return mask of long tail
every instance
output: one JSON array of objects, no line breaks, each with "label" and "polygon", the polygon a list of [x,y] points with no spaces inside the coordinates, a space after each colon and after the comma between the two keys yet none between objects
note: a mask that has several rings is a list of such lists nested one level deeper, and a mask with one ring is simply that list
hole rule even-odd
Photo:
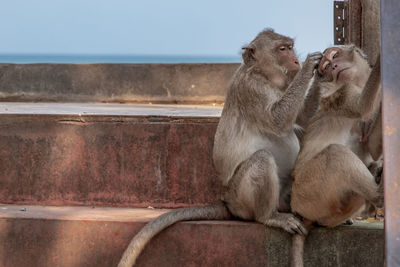
[{"label": "long tail", "polygon": [[[292,243],[290,253],[290,267],[303,267],[304,265],[303,255],[304,253],[304,246],[305,240],[307,236],[305,235],[294,234],[292,237]],[[303,223],[306,229],[309,231],[311,230],[313,226],[311,221],[307,220],[304,220]]]},{"label": "long tail", "polygon": [[213,205],[201,207],[192,207],[174,210],[160,216],[150,222],[133,238],[124,253],[117,267],[129,267],[133,266],[137,258],[146,245],[153,237],[166,228],[175,223],[180,221],[197,220],[218,220],[227,219],[231,216],[222,201],[221,203]]}]

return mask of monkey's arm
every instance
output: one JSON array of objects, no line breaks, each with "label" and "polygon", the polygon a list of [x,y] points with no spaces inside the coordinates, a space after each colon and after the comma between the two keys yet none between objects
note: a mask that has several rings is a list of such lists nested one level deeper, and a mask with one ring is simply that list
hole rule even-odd
[{"label": "monkey's arm", "polygon": [[380,84],[381,80],[380,61],[380,55],[378,55],[376,62],[373,68],[365,86],[358,101],[357,106],[358,111],[363,119],[364,119],[370,115],[377,109],[380,101]]},{"label": "monkey's arm", "polygon": [[312,79],[314,70],[317,65],[322,57],[322,55],[320,52],[316,52],[309,55],[308,56],[304,64],[304,66],[297,74],[294,79],[280,99],[271,105],[270,110],[272,118],[274,125],[279,132],[284,133],[291,129],[304,103],[304,98],[308,91],[311,86]]},{"label": "monkey's arm", "polygon": [[371,119],[366,122],[367,126],[362,133],[362,140],[365,142],[368,149],[372,157],[375,161],[379,159],[381,156],[383,151],[382,150],[383,146],[382,145],[382,120],[381,105],[378,110],[374,113]]},{"label": "monkey's arm", "polygon": [[309,121],[315,114],[318,109],[320,100],[321,97],[319,84],[317,75],[314,75],[314,80],[307,96],[306,97],[304,104],[297,118],[296,123],[302,127],[304,130],[307,126]]}]

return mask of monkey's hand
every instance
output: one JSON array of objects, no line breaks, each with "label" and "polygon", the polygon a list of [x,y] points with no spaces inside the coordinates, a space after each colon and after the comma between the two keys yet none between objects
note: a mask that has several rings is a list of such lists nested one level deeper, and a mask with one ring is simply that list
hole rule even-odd
[{"label": "monkey's hand", "polygon": [[308,55],[305,61],[301,70],[302,74],[307,76],[307,78],[311,79],[314,74],[314,70],[318,67],[318,65],[323,56],[324,55],[320,52],[313,52],[315,53],[308,54]]}]

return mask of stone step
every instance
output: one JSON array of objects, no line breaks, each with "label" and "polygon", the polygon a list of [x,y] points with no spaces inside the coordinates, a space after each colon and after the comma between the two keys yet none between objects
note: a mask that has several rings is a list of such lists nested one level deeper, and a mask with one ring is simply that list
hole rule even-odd
[{"label": "stone step", "polygon": [[135,103],[219,103],[224,102],[225,93],[230,80],[239,64],[0,64],[0,101],[40,101],[71,102],[112,102]]},{"label": "stone step", "polygon": [[[45,266],[115,266],[132,237],[152,218],[162,214],[165,210],[114,208],[21,206],[15,205],[0,205],[0,262],[3,267]],[[137,266],[288,266],[289,257],[290,235],[278,229],[266,228],[259,223],[236,221],[194,221],[177,223],[153,238],[138,259]],[[313,229],[307,239],[305,247],[305,266],[359,266],[368,267],[383,266],[384,231],[382,223],[357,222],[354,226],[343,226],[332,229],[322,228]]]},{"label": "stone step", "polygon": [[216,201],[220,195],[220,188],[212,162],[212,150],[214,136],[222,106],[156,105],[100,104],[78,103],[0,103],[0,203],[52,205],[98,205],[103,206],[172,208],[193,205],[201,205]]}]

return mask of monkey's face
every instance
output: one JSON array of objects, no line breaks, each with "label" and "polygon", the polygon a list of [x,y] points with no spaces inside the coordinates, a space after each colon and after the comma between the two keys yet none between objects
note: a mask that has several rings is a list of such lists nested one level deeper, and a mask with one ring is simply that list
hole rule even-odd
[{"label": "monkey's face", "polygon": [[341,87],[346,84],[354,84],[359,87],[363,87],[369,75],[370,69],[365,55],[363,55],[362,51],[354,46],[344,46],[340,47],[332,47],[325,50],[318,68],[318,72],[321,78],[320,80],[321,84],[321,94],[325,96],[331,94]]},{"label": "monkey's face", "polygon": [[321,76],[322,74],[322,81],[329,82],[333,82],[339,85],[351,80],[352,80],[355,73],[353,67],[354,65],[353,54],[351,51],[345,50],[339,47],[334,47],[326,49],[324,53],[320,63],[318,67],[318,71]]},{"label": "monkey's face", "polygon": [[280,66],[286,71],[288,76],[292,78],[293,78],[300,69],[300,66],[299,61],[294,51],[293,46],[293,42],[279,42],[275,44],[274,49],[274,54],[276,55],[279,66]]}]

